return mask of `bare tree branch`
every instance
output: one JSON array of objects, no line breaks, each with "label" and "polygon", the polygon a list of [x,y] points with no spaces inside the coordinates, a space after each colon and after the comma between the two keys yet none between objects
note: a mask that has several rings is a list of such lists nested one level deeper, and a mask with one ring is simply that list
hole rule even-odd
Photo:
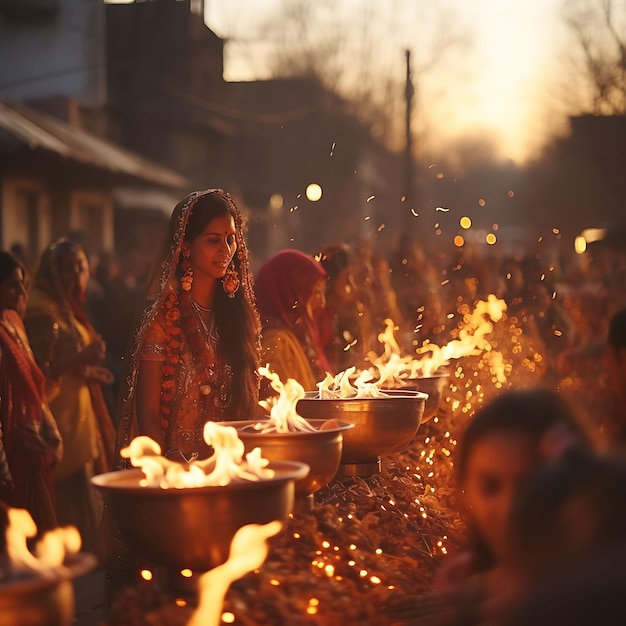
[{"label": "bare tree branch", "polygon": [[[400,135],[404,92],[404,47],[410,46],[401,39],[409,41],[414,49],[413,79],[417,83],[433,72],[449,56],[467,43],[468,38],[458,27],[453,15],[435,12],[427,2],[417,3],[411,8],[416,12],[423,3],[423,10],[429,13],[428,20],[415,19],[409,24],[402,21],[403,12],[390,10],[380,11],[380,0],[361,0],[357,8],[346,12],[335,0],[283,0],[281,7],[264,26],[264,30],[273,38],[274,44],[269,63],[271,75],[275,77],[309,77],[317,79],[329,90],[340,94],[350,102],[361,119],[366,120],[375,134],[391,138]],[[390,53],[396,46],[398,51]],[[389,57],[393,65],[389,68]]]},{"label": "bare tree branch", "polygon": [[580,0],[574,3],[570,1],[565,3],[565,21],[570,31],[577,51],[581,59],[582,71],[585,78],[586,88],[589,98],[589,104],[580,106],[582,113],[586,109],[593,114],[622,115],[626,114],[626,21],[626,10],[623,2],[617,3],[613,0]]}]

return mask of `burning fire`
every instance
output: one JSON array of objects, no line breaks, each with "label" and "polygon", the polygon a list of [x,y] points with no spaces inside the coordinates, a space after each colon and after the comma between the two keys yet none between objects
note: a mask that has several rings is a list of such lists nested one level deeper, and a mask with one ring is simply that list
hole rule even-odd
[{"label": "burning fire", "polygon": [[301,384],[290,378],[283,384],[278,375],[267,367],[259,367],[259,373],[270,381],[271,387],[280,394],[277,399],[269,401],[261,401],[261,405],[270,411],[270,418],[267,422],[255,424],[255,429],[262,433],[276,432],[285,433],[292,431],[303,431],[312,432],[318,430],[296,412],[296,406],[299,400],[305,397],[305,391]]},{"label": "burning fire", "polygon": [[191,460],[186,466],[161,456],[161,448],[155,441],[146,436],[139,436],[132,440],[128,446],[120,451],[122,457],[129,458],[133,466],[141,468],[145,478],[140,482],[141,486],[168,488],[185,488],[209,486],[224,486],[235,480],[255,481],[274,477],[274,471],[268,468],[269,461],[261,456],[261,449],[257,447],[244,456],[245,448],[234,427],[208,421],[204,427],[204,441],[215,450],[213,455],[204,461]]},{"label": "burning fire", "polygon": [[36,572],[44,576],[56,575],[63,571],[66,556],[78,553],[81,547],[81,536],[75,527],[60,527],[47,532],[43,536],[35,545],[34,555],[30,550],[27,544],[28,539],[35,537],[37,533],[37,527],[29,512],[23,509],[8,508],[8,525],[5,533],[7,554],[12,572]]},{"label": "burning fire", "polygon": [[427,341],[416,350],[417,358],[401,354],[401,349],[394,336],[395,324],[387,318],[385,330],[377,336],[383,347],[383,353],[379,356],[372,352],[368,356],[372,366],[368,369],[357,373],[356,368],[352,367],[334,377],[329,374],[318,384],[319,398],[326,399],[358,397],[377,397],[386,395],[380,389],[403,386],[411,379],[431,377],[454,359],[481,354],[485,352],[490,353],[490,366],[496,378],[503,383],[506,379],[501,353],[493,352],[487,337],[493,330],[493,323],[502,320],[507,304],[490,293],[486,300],[479,300],[472,311],[467,310],[463,312],[463,323],[458,332],[458,339],[454,339],[442,347]]},{"label": "burning fire", "polygon": [[352,384],[350,378],[356,373],[356,367],[352,366],[343,372],[341,372],[334,377],[327,372],[325,379],[317,384],[320,399],[355,398],[368,398],[383,397],[387,395],[380,391],[380,381],[374,382],[370,382],[373,378],[371,372],[367,370],[361,371]]},{"label": "burning fire", "polygon": [[[263,569],[258,571],[251,585],[233,585],[226,600],[224,623],[336,623],[338,614],[347,623],[379,623],[382,611],[394,605],[395,599],[408,596],[413,602],[415,594],[429,589],[437,559],[459,545],[461,538],[457,511],[451,498],[450,484],[453,480],[455,450],[460,432],[469,416],[509,382],[532,385],[541,374],[545,363],[532,335],[523,326],[524,321],[507,313],[499,320],[492,319],[494,333],[484,335],[478,347],[450,367],[450,386],[443,398],[444,405],[412,446],[373,479],[337,483],[323,494],[322,505],[309,514],[291,517]],[[459,309],[464,325],[474,306],[463,302]],[[449,339],[460,340],[462,328],[453,330]],[[390,350],[390,360],[401,357]],[[253,588],[262,591],[253,596]],[[380,528],[390,531],[381,535]]]},{"label": "burning fire", "polygon": [[264,525],[252,524],[243,526],[237,530],[231,542],[228,560],[224,563],[203,574],[199,580],[199,605],[186,626],[216,626],[221,623],[222,608],[225,595],[233,582],[248,573],[260,567],[267,557],[268,552],[267,539],[277,534],[282,528],[282,523],[276,520]]},{"label": "burning fire", "polygon": [[491,294],[484,300],[478,300],[473,311],[464,313],[463,324],[459,331],[459,338],[451,341],[443,347],[428,343],[423,345],[417,350],[417,354],[431,354],[412,361],[409,378],[432,376],[439,368],[449,364],[450,360],[472,355],[477,355],[492,348],[485,337],[493,331],[493,322],[501,321],[507,307],[506,302]]}]

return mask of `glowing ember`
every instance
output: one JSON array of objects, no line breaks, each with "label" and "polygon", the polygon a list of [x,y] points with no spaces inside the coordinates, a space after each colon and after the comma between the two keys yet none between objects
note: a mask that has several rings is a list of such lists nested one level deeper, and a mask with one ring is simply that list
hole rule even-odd
[{"label": "glowing ember", "polygon": [[224,563],[203,574],[199,580],[199,605],[186,626],[216,626],[221,622],[223,601],[231,583],[248,573],[260,567],[267,557],[268,552],[267,539],[277,534],[282,529],[282,524],[277,520],[264,525],[252,524],[243,526],[237,530],[231,542],[228,560]]},{"label": "glowing ember", "polygon": [[296,412],[297,402],[306,396],[304,389],[296,380],[290,378],[283,384],[279,376],[267,367],[260,367],[258,372],[269,380],[272,388],[279,393],[278,398],[271,401],[262,401],[261,405],[270,410],[270,417],[269,421],[255,425],[255,429],[263,433],[273,432],[284,433],[292,431],[307,431],[311,432],[318,430]]},{"label": "glowing ember", "polygon": [[161,448],[154,440],[145,436],[139,436],[132,440],[128,446],[120,451],[122,457],[130,459],[132,465],[141,469],[145,477],[141,482],[141,486],[179,489],[184,488],[210,486],[224,486],[235,480],[256,481],[263,478],[272,478],[275,472],[267,467],[269,461],[261,456],[261,448],[255,448],[244,457],[245,448],[235,428],[212,422],[207,422],[204,427],[204,441],[215,450],[213,455],[204,461],[191,460],[186,466],[161,456]]},{"label": "glowing ember", "polygon": [[22,509],[8,508],[8,524],[5,535],[6,541],[6,550],[12,572],[36,572],[42,575],[48,575],[57,574],[62,568],[67,555],[78,553],[81,547],[81,539],[76,527],[60,527],[47,532],[43,536],[36,544],[34,554],[28,549],[27,540],[36,536],[37,528],[29,512]]}]

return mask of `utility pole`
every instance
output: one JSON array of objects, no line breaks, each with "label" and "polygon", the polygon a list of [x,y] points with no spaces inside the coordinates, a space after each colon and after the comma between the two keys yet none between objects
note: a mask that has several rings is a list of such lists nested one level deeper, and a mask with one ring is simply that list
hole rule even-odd
[{"label": "utility pole", "polygon": [[409,222],[412,215],[410,211],[415,208],[414,185],[413,148],[413,143],[411,127],[412,105],[414,91],[411,74],[411,51],[407,49],[405,52],[406,60],[406,82],[405,91],[406,113],[406,135],[405,158],[404,185],[404,193],[405,201],[404,205],[405,217],[405,222]]}]

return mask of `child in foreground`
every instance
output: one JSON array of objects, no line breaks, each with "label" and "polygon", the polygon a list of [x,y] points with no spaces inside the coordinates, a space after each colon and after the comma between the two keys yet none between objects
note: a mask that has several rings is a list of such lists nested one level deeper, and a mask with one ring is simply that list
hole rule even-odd
[{"label": "child in foreground", "polygon": [[460,624],[481,624],[495,618],[514,595],[517,583],[510,559],[509,520],[514,501],[526,480],[539,468],[573,449],[592,450],[592,442],[589,431],[566,402],[556,392],[538,389],[506,392],[478,411],[469,424],[461,441],[457,461],[458,483],[466,513],[467,541],[465,549],[452,557],[441,570],[433,590],[450,598],[450,605],[455,606],[448,619],[439,623]]}]

